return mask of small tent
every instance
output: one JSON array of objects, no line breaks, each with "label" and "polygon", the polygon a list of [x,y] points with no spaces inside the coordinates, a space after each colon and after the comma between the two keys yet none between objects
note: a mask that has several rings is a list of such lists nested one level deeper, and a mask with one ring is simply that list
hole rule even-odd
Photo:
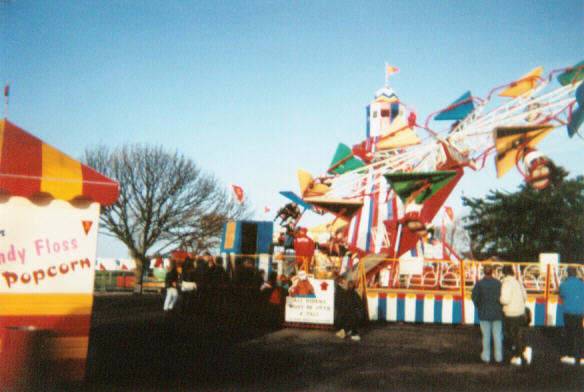
[{"label": "small tent", "polygon": [[93,296],[96,248],[100,206],[113,204],[118,198],[119,184],[73,159],[8,121],[0,119],[0,346],[6,348],[9,327],[28,326],[51,331],[52,359],[58,362],[50,368],[60,373],[53,378],[79,381],[85,374]]}]

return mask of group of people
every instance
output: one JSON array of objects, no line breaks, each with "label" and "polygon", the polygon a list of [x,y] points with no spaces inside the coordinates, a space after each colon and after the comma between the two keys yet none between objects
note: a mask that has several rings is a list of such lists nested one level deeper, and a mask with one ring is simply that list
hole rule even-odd
[{"label": "group of people", "polygon": [[[503,279],[499,280],[493,276],[494,269],[492,265],[484,264],[483,269],[484,276],[474,287],[472,293],[472,299],[478,311],[479,323],[482,336],[482,345],[481,360],[486,363],[491,362],[491,341],[494,349],[493,359],[497,363],[502,363],[504,359],[504,346],[510,353],[510,363],[515,366],[528,365],[532,362],[533,350],[526,342],[527,327],[531,321],[531,315],[528,307],[526,307],[527,295],[525,288],[515,276],[514,268],[510,264],[503,267]],[[563,302],[565,338],[563,350],[564,354],[561,358],[562,363],[584,365],[583,329],[584,303],[584,282],[577,277],[577,270],[573,267],[568,267],[568,277],[560,286],[560,296]]]},{"label": "group of people", "polygon": [[226,285],[228,278],[224,268],[210,253],[206,252],[203,256],[196,259],[186,257],[179,271],[179,267],[176,261],[172,260],[167,268],[165,283],[166,294],[163,307],[164,311],[168,312],[173,310],[180,299],[182,302],[183,311],[192,310],[196,303],[208,302],[206,300],[217,298],[220,290]]},{"label": "group of people", "polygon": [[168,314],[179,312],[186,315],[197,314],[213,314],[218,315],[222,312],[230,312],[230,310],[241,313],[245,317],[253,317],[260,316],[263,320],[274,324],[283,322],[285,298],[292,282],[285,276],[278,276],[276,272],[270,272],[267,277],[265,271],[256,268],[252,259],[246,258],[236,260],[234,269],[231,274],[227,273],[222,264],[222,259],[207,253],[195,259],[188,257],[180,264],[175,261],[171,261],[167,268],[165,283],[166,293],[164,299],[163,310]]}]

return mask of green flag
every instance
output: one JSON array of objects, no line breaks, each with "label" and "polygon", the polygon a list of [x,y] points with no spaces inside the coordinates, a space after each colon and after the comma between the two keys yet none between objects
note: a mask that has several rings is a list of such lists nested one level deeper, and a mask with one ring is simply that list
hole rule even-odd
[{"label": "green flag", "polygon": [[340,143],[334,155],[328,171],[340,174],[360,168],[364,166],[364,163],[360,160],[354,157],[351,148],[344,144]]},{"label": "green flag", "polygon": [[451,182],[456,177],[457,171],[436,171],[434,172],[406,173],[393,173],[385,174],[386,179],[400,198],[406,204],[413,202],[418,204],[422,204],[428,199]]}]

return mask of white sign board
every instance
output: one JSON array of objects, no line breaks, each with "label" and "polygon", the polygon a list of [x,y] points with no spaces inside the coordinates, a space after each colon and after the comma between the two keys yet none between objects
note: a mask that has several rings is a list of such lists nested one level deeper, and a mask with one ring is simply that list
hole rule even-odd
[{"label": "white sign board", "polygon": [[548,265],[557,266],[559,262],[559,254],[557,253],[540,253],[539,256],[539,261],[541,266],[546,266]]},{"label": "white sign board", "polygon": [[332,325],[334,322],[334,280],[322,280],[309,277],[307,279],[301,280],[297,280],[290,289],[290,295],[286,298],[285,321],[287,322],[317,324],[325,324]]},{"label": "white sign board", "polygon": [[420,257],[408,255],[405,255],[399,258],[399,271],[400,275],[421,275],[423,272],[423,267],[424,261],[423,257]]},{"label": "white sign board", "polygon": [[65,201],[55,200],[40,205],[34,204],[28,199],[20,197],[11,197],[6,203],[0,203],[0,294],[25,293],[93,293],[96,248],[99,214],[99,203],[89,203],[82,207],[76,207]]}]

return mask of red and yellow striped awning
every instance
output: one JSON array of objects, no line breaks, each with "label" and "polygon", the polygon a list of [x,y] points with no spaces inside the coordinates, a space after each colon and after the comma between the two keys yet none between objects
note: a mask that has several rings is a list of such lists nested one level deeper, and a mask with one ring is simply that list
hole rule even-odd
[{"label": "red and yellow striped awning", "polygon": [[104,205],[111,205],[117,200],[119,191],[119,184],[66,155],[5,119],[0,121],[0,193],[6,193],[16,196],[29,197],[46,193],[56,199],[66,200],[81,199],[88,199]]}]

